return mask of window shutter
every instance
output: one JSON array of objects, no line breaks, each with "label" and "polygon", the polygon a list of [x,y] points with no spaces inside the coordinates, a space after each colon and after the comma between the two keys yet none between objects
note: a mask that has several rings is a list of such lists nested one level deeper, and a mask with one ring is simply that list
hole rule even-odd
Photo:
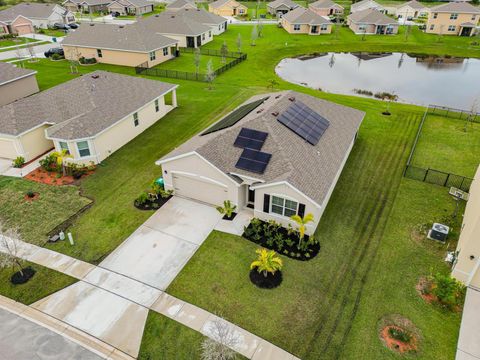
[{"label": "window shutter", "polygon": [[265,213],[269,213],[270,203],[270,195],[268,194],[264,194],[264,197],[263,210]]},{"label": "window shutter", "polygon": [[298,209],[298,215],[302,218],[304,217],[305,213],[305,204],[300,203]]}]

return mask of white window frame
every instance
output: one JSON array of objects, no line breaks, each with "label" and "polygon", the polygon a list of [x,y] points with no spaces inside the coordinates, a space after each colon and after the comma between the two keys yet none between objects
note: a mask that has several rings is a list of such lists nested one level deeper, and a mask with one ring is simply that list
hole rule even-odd
[{"label": "white window frame", "polygon": [[[92,153],[91,153],[89,141],[85,140],[83,141],[77,141],[76,144],[78,152],[80,158],[83,158],[92,156]],[[88,150],[88,155],[82,155],[80,151],[87,150]],[[87,146],[88,147],[80,149],[80,144],[86,144]]]},{"label": "white window frame", "polygon": [[446,31],[452,32],[456,30],[456,26],[454,25],[449,25],[448,30]]},{"label": "white window frame", "polygon": [[155,51],[151,51],[150,53],[149,51],[149,57],[150,61],[152,61],[156,60],[156,53]]},{"label": "white window frame", "polygon": [[327,31],[328,29],[328,25],[326,24],[321,24],[320,29],[320,31]]},{"label": "white window frame", "polygon": [[160,107],[159,104],[159,99],[155,99],[154,101],[155,111],[158,112],[159,112]]},{"label": "white window frame", "polygon": [[103,54],[102,49],[97,49],[97,57],[102,58],[103,58]]},{"label": "white window frame", "polygon": [[293,26],[293,30],[296,31],[300,31],[301,29],[301,25],[299,24],[294,24]]},{"label": "white window frame", "polygon": [[360,25],[358,25],[358,30],[361,31],[366,31],[367,27],[366,25],[362,24]]},{"label": "white window frame", "polygon": [[450,20],[454,20],[458,19],[458,13],[454,13],[450,14]]},{"label": "white window frame", "polygon": [[139,124],[139,119],[138,112],[134,112],[136,113],[133,113],[133,122],[135,127],[137,127]]},{"label": "white window frame", "polygon": [[164,56],[168,56],[169,55],[169,51],[167,46],[166,48],[163,48],[163,54]]},{"label": "white window frame", "polygon": [[[69,153],[70,155],[70,152],[69,147],[67,142],[63,141],[59,141],[58,143],[60,151],[62,151],[66,150],[68,155]],[[65,144],[65,147],[62,146],[62,144]]]},{"label": "white window frame", "polygon": [[[269,212],[276,215],[285,217],[289,218],[294,215],[298,214],[299,202],[295,200],[280,196],[276,195],[271,195]],[[286,204],[287,201],[291,202],[296,204],[295,210],[293,207],[287,207]],[[276,204],[274,204],[274,198],[278,199],[282,201],[282,205]],[[275,211],[274,212],[274,207],[281,208],[281,214]],[[288,210],[294,212],[293,214],[289,215],[285,215],[286,210]]]}]

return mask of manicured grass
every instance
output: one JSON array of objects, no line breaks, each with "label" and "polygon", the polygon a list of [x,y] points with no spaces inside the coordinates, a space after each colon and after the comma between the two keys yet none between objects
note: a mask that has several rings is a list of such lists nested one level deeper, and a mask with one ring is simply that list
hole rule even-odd
[{"label": "manicured grass", "polygon": [[[84,197],[80,196],[78,187],[70,186],[51,186],[31,181],[16,178],[6,177],[0,177],[0,218],[5,222],[5,226],[10,227],[17,227],[21,233],[25,241],[38,244],[43,244],[47,239],[47,233],[54,229],[58,225],[73,215],[91,201]],[[23,198],[28,191],[39,192],[39,198],[33,201],[27,201]]]},{"label": "manicured grass", "polygon": [[42,29],[37,33],[54,37],[63,37],[67,35],[65,32],[66,31],[55,29]]},{"label": "manicured grass", "polygon": [[[9,45],[6,45],[0,44],[0,46],[4,46],[2,47],[4,48],[0,47],[0,52],[13,51],[17,50],[18,49],[22,49],[23,54],[26,55],[27,48],[30,44],[35,43],[35,46],[40,45],[46,44],[49,42],[45,41],[41,41],[37,40],[29,39],[29,41],[23,41]],[[13,46],[15,45],[21,45],[16,48],[8,48],[8,46]]]},{"label": "manicured grass", "polygon": [[473,177],[480,161],[480,124],[470,122],[466,124],[465,120],[443,117],[429,114],[425,121],[421,135],[419,139],[413,159],[412,165],[426,168],[430,168],[469,177]]},{"label": "manicured grass", "polygon": [[[190,72],[196,73],[196,68],[194,60],[195,55],[191,53],[181,53],[181,55],[176,58],[158,65],[155,67],[157,68],[181,71]],[[221,57],[215,56],[201,55],[200,60],[199,73],[206,74],[207,70],[207,64],[211,59],[213,70],[217,69],[223,66],[224,64]],[[235,59],[227,58],[227,63]]]},{"label": "manicured grass", "polygon": [[32,42],[35,42],[39,40],[37,40],[28,38],[18,37],[19,38],[11,39],[0,39],[0,50],[2,47],[6,47],[20,45]]},{"label": "manicured grass", "polygon": [[13,273],[12,268],[6,268],[0,269],[0,295],[2,295],[24,304],[29,305],[45,297],[70,285],[76,282],[77,280],[71,277],[61,273],[36,264],[33,264],[26,262],[25,267],[30,266],[37,272],[27,283],[19,285],[13,285],[10,280]]}]

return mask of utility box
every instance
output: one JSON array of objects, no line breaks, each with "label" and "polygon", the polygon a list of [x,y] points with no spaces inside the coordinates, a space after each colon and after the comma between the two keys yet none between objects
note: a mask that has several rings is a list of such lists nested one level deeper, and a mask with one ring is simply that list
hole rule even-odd
[{"label": "utility box", "polygon": [[443,243],[446,241],[449,231],[449,227],[443,224],[438,223],[434,223],[432,227],[429,231],[427,237],[432,240],[438,241]]}]

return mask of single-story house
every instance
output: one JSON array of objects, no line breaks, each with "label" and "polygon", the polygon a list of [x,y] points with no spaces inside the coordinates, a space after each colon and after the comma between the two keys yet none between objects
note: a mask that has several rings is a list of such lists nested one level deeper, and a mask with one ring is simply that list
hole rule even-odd
[{"label": "single-story house", "polygon": [[226,18],[214,14],[203,9],[192,9],[184,8],[174,11],[165,11],[179,16],[183,16],[196,22],[210,27],[212,31],[213,35],[218,35],[226,31],[228,22]]},{"label": "single-story house", "polygon": [[29,69],[19,68],[12,64],[8,63],[0,62],[0,106],[2,106],[40,91],[38,85],[36,78],[36,71]]},{"label": "single-story house", "polygon": [[93,13],[100,13],[98,12],[107,13],[108,11],[108,6],[113,0],[65,0],[62,4],[65,8],[72,12]]},{"label": "single-story house", "polygon": [[161,167],[166,189],[173,190],[174,195],[189,198],[212,205],[222,205],[224,200],[229,200],[241,210],[247,207],[253,209],[254,216],[266,220],[274,220],[285,226],[293,223],[289,218],[295,214],[302,216],[309,213],[314,215],[315,221],[307,226],[307,233],[312,234],[316,228],[354,144],[361,123],[365,114],[360,111],[301,93],[284,91],[254,97],[202,133],[194,137],[156,162]]},{"label": "single-story house", "polygon": [[309,9],[318,15],[323,16],[342,16],[344,13],[344,8],[340,5],[336,3],[331,0],[319,0],[310,4],[309,5]]},{"label": "single-story house", "polygon": [[75,31],[66,36],[62,43],[66,59],[71,60],[78,60],[82,57],[89,58],[95,58],[97,62],[118,65],[129,66],[133,67],[141,65],[144,67],[152,67],[175,57],[178,43],[176,40],[148,30],[144,27],[137,24],[125,25],[117,25],[92,23],[82,25]]},{"label": "single-story house", "polygon": [[153,12],[154,8],[154,3],[144,0],[114,0],[108,5],[107,9],[109,13],[118,13],[121,15],[133,15],[138,16],[149,13]]},{"label": "single-story house", "polygon": [[208,4],[208,11],[220,16],[240,16],[247,15],[249,9],[244,5],[240,3],[235,0],[218,0]]},{"label": "single-story house", "polygon": [[[24,3],[20,3],[4,10],[0,11],[0,21],[9,24],[15,23],[12,27],[17,27],[16,31],[10,31],[13,33],[18,33],[25,34],[26,32],[22,29],[18,29],[19,25],[17,19],[21,17],[30,21],[34,28],[41,28],[45,29],[56,23],[64,23],[66,24],[75,22],[75,17],[73,13],[59,5],[51,3],[30,3],[26,2]],[[23,21],[22,25],[25,29],[30,28],[28,22]]]},{"label": "single-story house", "polygon": [[268,3],[267,4],[267,10],[271,15],[275,15],[279,17],[280,17],[292,10],[298,8],[300,4],[298,4],[292,0],[275,0]]},{"label": "single-story house", "polygon": [[34,27],[33,22],[29,19],[23,16],[19,15],[11,21],[9,14],[3,14],[0,11],[0,26],[1,32],[8,34],[12,34],[21,35],[30,34],[34,32]]},{"label": "single-story house", "polygon": [[197,9],[197,7],[193,1],[187,0],[176,0],[172,2],[168,4],[167,3],[166,9],[171,11],[175,11],[183,9]]},{"label": "single-story house", "polygon": [[430,10],[426,26],[426,32],[428,33],[448,35],[467,36],[472,36],[476,34],[476,28],[479,24],[480,18],[480,9],[466,2],[451,2],[430,8]]},{"label": "single-story house", "polygon": [[371,9],[366,9],[350,14],[347,18],[347,24],[355,34],[376,34],[389,35],[398,33],[399,26],[398,22],[377,10]]},{"label": "single-story house", "polygon": [[396,8],[395,13],[396,17],[400,20],[409,20],[416,19],[423,16],[424,17],[428,16],[429,8],[425,6],[416,0],[412,0],[400,5]]},{"label": "single-story house", "polygon": [[373,0],[363,0],[352,4],[350,9],[350,13],[352,13],[368,9],[373,9],[383,13],[387,12],[386,11],[386,9],[381,5],[375,1]]},{"label": "single-story house", "polygon": [[143,26],[146,32],[157,33],[168,37],[178,41],[178,47],[182,47],[197,48],[213,40],[213,32],[211,27],[198,22],[189,17],[182,15],[182,13],[172,12],[163,12],[137,21],[136,26]]},{"label": "single-story house", "polygon": [[281,23],[282,27],[288,32],[294,34],[307,34],[312,35],[329,34],[332,30],[332,22],[326,17],[321,16],[308,9],[302,7],[298,7],[282,16]]},{"label": "single-story house", "polygon": [[[151,126],[177,106],[176,99],[176,85],[153,80],[102,71],[95,71],[28,97],[0,107],[0,158],[13,159],[21,155],[28,161],[34,159],[53,148],[58,151],[67,150],[72,156],[71,161],[81,164],[99,163]],[[167,104],[165,96],[171,92],[171,103]]]}]

